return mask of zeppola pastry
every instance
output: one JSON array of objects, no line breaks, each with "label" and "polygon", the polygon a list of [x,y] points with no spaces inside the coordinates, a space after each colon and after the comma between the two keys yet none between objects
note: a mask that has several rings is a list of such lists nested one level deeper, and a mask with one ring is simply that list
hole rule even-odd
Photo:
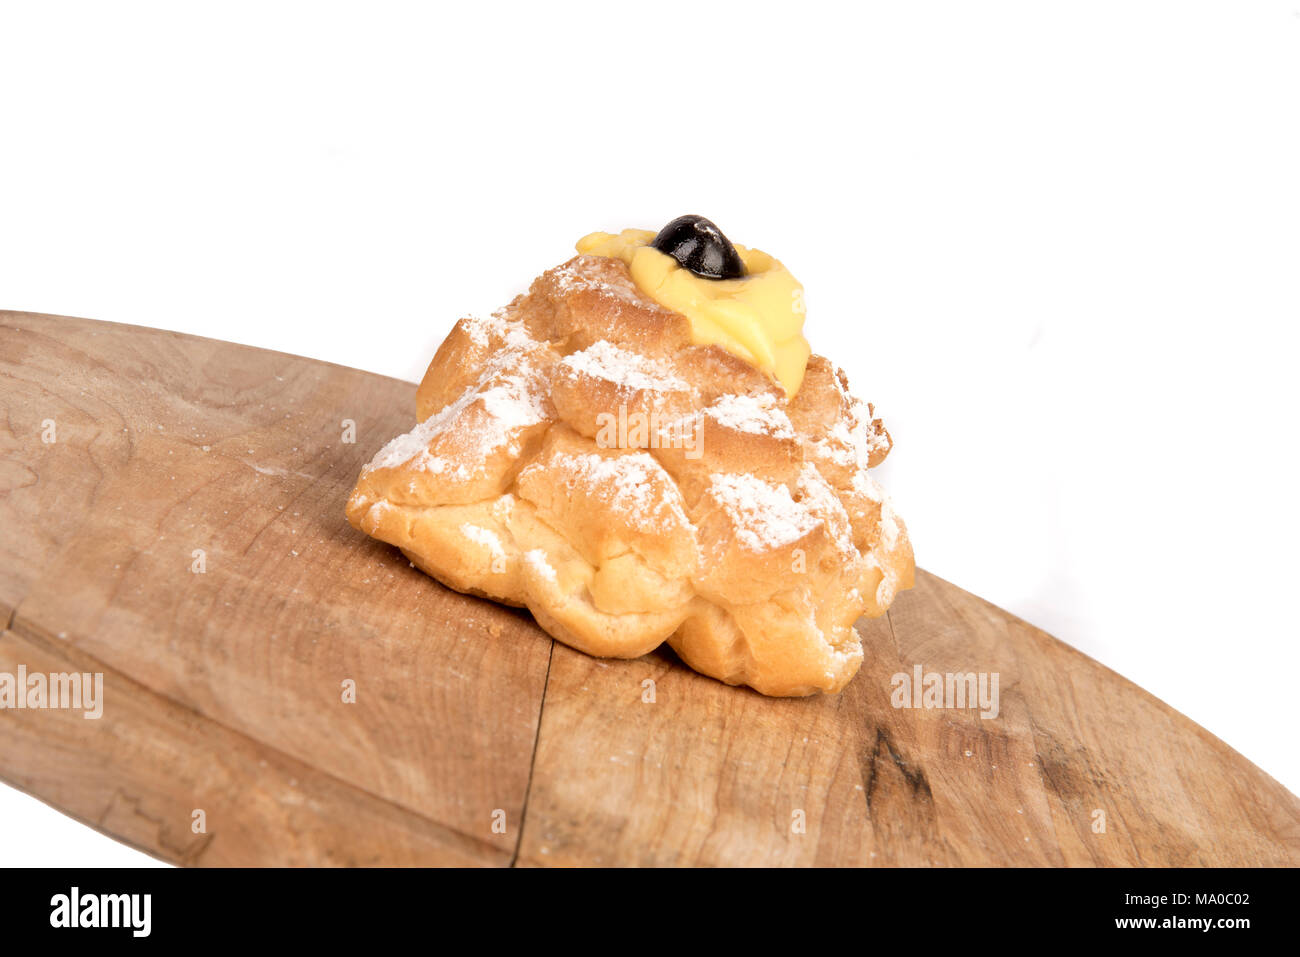
[{"label": "zeppola pastry", "polygon": [[437,351],[416,393],[416,427],[386,444],[363,470],[347,504],[347,520],[360,531],[399,548],[416,566],[453,589],[526,609],[557,640],[595,656],[637,657],[667,641],[687,665],[718,680],[784,696],[840,691],[857,670],[864,654],[853,624],[861,615],[879,616],[913,579],[913,555],[906,529],[868,470],[886,457],[892,440],[870,405],[850,396],[844,372],[810,351],[803,334],[803,290],[778,261],[757,250],[734,246],[705,218],[686,215],[655,232],[592,233],[577,244],[579,255],[537,277],[528,292],[488,318],[461,318]]}]

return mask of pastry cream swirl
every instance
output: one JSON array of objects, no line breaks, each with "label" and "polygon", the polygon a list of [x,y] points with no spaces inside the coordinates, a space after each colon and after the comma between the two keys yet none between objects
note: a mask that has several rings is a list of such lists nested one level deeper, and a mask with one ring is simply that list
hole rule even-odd
[{"label": "pastry cream swirl", "polygon": [[713,280],[701,277],[680,266],[676,259],[651,246],[655,232],[627,228],[618,234],[598,232],[587,235],[576,243],[578,253],[622,259],[628,266],[633,280],[641,291],[665,307],[684,315],[691,324],[693,342],[700,345],[716,344],[772,375],[782,385],[788,398],[794,396],[802,382],[810,350],[802,331],[805,315],[802,287],[778,260],[756,249],[735,245],[747,273],[740,279]]}]

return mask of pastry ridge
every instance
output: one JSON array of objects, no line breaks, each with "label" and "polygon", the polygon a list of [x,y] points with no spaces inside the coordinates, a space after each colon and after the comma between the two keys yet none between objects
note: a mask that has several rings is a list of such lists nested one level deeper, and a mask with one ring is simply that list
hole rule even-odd
[{"label": "pastry ridge", "polygon": [[579,255],[535,279],[529,291],[487,318],[463,317],[439,347],[417,391],[417,426],[385,445],[362,471],[346,507],[347,519],[358,530],[400,548],[417,567],[454,589],[529,609],[550,635],[593,656],[637,657],[667,641],[688,666],[723,681],[781,697],[840,691],[856,672],[864,655],[853,623],[862,615],[878,617],[913,580],[914,561],[907,529],[868,470],[883,461],[893,443],[872,406],[851,396],[845,374],[822,356],[810,356],[802,387],[790,401],[768,376],[720,347],[693,345],[688,320],[642,294],[619,259]]}]

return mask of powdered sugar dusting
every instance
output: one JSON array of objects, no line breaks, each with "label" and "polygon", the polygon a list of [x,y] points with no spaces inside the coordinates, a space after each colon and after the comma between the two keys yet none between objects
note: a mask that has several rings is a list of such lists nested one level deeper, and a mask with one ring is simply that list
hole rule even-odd
[{"label": "powdered sugar dusting", "polygon": [[472,541],[490,550],[494,559],[505,558],[505,551],[500,538],[495,532],[489,529],[469,523],[462,523],[459,528],[462,534]]},{"label": "powdered sugar dusting", "polygon": [[645,452],[626,452],[616,455],[602,455],[594,453],[561,456],[552,464],[565,478],[566,483],[579,486],[611,508],[632,528],[652,533],[660,533],[690,526],[683,501],[675,483],[654,458]]},{"label": "powdered sugar dusting", "polygon": [[825,437],[814,440],[814,444],[831,462],[843,467],[865,469],[873,453],[888,449],[888,441],[882,432],[877,432],[873,423],[874,418],[867,403],[855,398],[850,398],[848,415],[837,420],[830,426]]},{"label": "powdered sugar dusting", "polygon": [[882,507],[881,520],[881,542],[886,551],[892,551],[897,547],[900,531],[896,515],[889,503],[885,502]]},{"label": "powdered sugar dusting", "polygon": [[793,543],[812,531],[821,521],[806,507],[793,499],[785,486],[771,484],[749,474],[714,473],[710,478],[709,494],[722,505],[735,526],[737,537],[743,547],[754,552],[765,552]]},{"label": "powdered sugar dusting", "polygon": [[689,390],[689,385],[672,371],[666,361],[654,359],[619,347],[606,340],[601,340],[584,350],[567,356],[557,364],[560,371],[567,374],[580,373],[612,382],[620,386],[638,390],[647,389],[663,392]]},{"label": "powdered sugar dusting", "polygon": [[395,468],[411,463],[412,467],[435,474],[442,474],[450,469],[464,472],[463,478],[468,477],[468,471],[462,463],[453,469],[450,463],[429,453],[428,445],[452,423],[477,396],[476,388],[469,388],[458,399],[433,416],[418,424],[409,432],[394,438],[379,450],[364,471]]},{"label": "powdered sugar dusting", "polygon": [[755,434],[772,436],[782,439],[793,439],[795,434],[791,421],[772,395],[768,394],[752,395],[729,394],[719,397],[704,413],[729,429]]},{"label": "powdered sugar dusting", "polygon": [[526,564],[541,575],[540,576],[551,583],[555,583],[557,579],[555,569],[549,564],[545,551],[539,548],[528,550],[523,556]]},{"label": "powdered sugar dusting", "polygon": [[850,519],[834,489],[827,482],[812,463],[804,463],[799,476],[797,487],[800,503],[805,505],[817,516],[823,519],[837,549],[847,557],[857,555],[852,543],[852,527]]},{"label": "powdered sugar dusting", "polygon": [[564,295],[585,291],[595,291],[607,296],[628,302],[657,307],[652,301],[644,299],[629,278],[618,282],[612,281],[599,273],[619,268],[611,264],[619,261],[602,257],[580,256],[550,272],[558,292]]},{"label": "powdered sugar dusting", "polygon": [[494,346],[510,350],[525,350],[537,344],[521,321],[511,321],[506,314],[506,308],[494,312],[485,317],[473,315],[463,318],[460,322],[462,328],[476,347],[487,350]]},{"label": "powdered sugar dusting", "polygon": [[[519,432],[549,419],[545,385],[529,356],[529,350],[537,346],[519,323],[507,323],[499,316],[495,316],[501,325],[513,327],[509,332],[499,333],[515,343],[495,353],[485,367],[478,381],[445,407],[417,425],[410,431],[391,440],[373,458],[365,470],[406,467],[463,482],[471,477],[479,460],[506,446],[512,455],[519,452]],[[460,448],[455,463],[433,453],[429,448],[439,437],[450,432],[470,449],[468,454]],[[469,413],[476,405],[484,414],[471,419]]]},{"label": "powdered sugar dusting", "polygon": [[363,527],[370,535],[376,530],[386,514],[393,510],[393,506],[386,500],[379,500],[369,504],[363,520]]},{"label": "powdered sugar dusting", "polygon": [[884,492],[879,483],[869,475],[865,467],[860,467],[853,472],[851,480],[851,487],[854,492],[863,496],[873,502],[880,503],[884,501]]}]

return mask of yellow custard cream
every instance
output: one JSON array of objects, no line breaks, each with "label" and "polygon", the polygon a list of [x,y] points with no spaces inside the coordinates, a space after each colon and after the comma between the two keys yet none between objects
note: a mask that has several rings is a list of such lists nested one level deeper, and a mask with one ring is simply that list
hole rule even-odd
[{"label": "yellow custard cream", "polygon": [[778,261],[760,250],[734,246],[745,266],[745,276],[734,279],[708,279],[683,268],[676,259],[651,246],[655,232],[627,228],[617,235],[598,231],[582,238],[575,246],[580,254],[622,259],[628,266],[634,282],[641,291],[666,308],[687,316],[696,345],[716,344],[772,375],[783,387],[788,398],[794,396],[802,382],[810,349],[802,333],[805,315],[802,287]]}]

